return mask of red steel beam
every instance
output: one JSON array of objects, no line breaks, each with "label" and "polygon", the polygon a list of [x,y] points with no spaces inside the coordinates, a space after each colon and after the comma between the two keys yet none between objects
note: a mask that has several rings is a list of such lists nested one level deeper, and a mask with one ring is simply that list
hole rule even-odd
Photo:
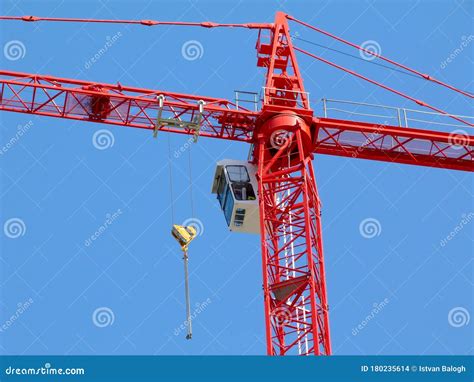
[{"label": "red steel beam", "polygon": [[0,16],[0,20],[24,21],[29,22],[47,21],[48,22],[68,22],[91,23],[103,23],[126,24],[135,24],[149,26],[157,26],[161,25],[174,26],[187,26],[211,28],[220,27],[242,28],[255,29],[271,29],[274,25],[270,23],[219,23],[207,21],[205,22],[184,22],[168,21],[146,20],[130,20],[108,19],[69,18],[41,17],[29,15],[24,16]]},{"label": "red steel beam", "polygon": [[[160,123],[157,130],[185,134],[195,134],[187,123],[197,121],[199,117],[199,101],[205,102],[199,124],[201,136],[249,142],[254,142],[253,134],[262,112],[255,112],[236,107],[232,102],[222,99],[116,85],[14,72],[0,71],[0,110],[117,125],[154,130],[160,111],[160,106],[157,97],[162,95],[164,100],[160,118],[171,123]],[[449,133],[418,129],[325,118],[313,118],[314,153],[351,157],[467,171],[473,171],[474,149],[474,137],[465,132]],[[303,115],[312,110],[302,110]]]},{"label": "red steel beam", "polygon": [[[116,85],[14,72],[0,71],[0,110],[116,125],[154,130],[186,134],[194,134],[196,127],[200,127],[200,136],[250,142],[253,131],[258,114],[242,108],[237,109],[235,104],[224,99],[184,94]],[[160,97],[164,98],[160,106]],[[200,111],[200,102],[204,103]]]},{"label": "red steel beam", "polygon": [[467,131],[456,130],[451,133],[375,124],[325,118],[313,118],[314,140],[314,153],[349,157],[433,167],[467,171],[474,171],[474,136],[468,135]]}]

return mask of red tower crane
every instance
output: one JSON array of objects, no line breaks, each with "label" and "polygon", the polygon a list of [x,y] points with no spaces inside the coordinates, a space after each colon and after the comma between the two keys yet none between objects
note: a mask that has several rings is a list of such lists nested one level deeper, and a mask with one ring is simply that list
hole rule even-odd
[{"label": "red tower crane", "polygon": [[222,24],[210,22],[190,23],[147,20],[102,20],[3,16],[1,20],[85,22],[140,24],[145,26],[168,25],[198,26],[207,28],[238,27],[258,30],[257,51],[257,66],[267,69],[261,109],[257,111],[247,110],[226,99],[198,96],[56,77],[6,71],[0,71],[0,110],[147,129],[155,132],[162,131],[252,143],[251,162],[257,166],[258,196],[262,258],[264,305],[267,355],[331,355],[328,305],[327,301],[321,223],[320,203],[312,162],[315,153],[466,171],[474,171],[474,139],[472,135],[346,120],[314,116],[297,62],[296,52],[300,52],[376,85],[469,127],[474,126],[463,117],[453,115],[304,50],[294,46],[289,31],[288,21],[295,22],[356,48],[420,77],[471,98],[473,95],[294,18],[279,11],[273,23]]}]

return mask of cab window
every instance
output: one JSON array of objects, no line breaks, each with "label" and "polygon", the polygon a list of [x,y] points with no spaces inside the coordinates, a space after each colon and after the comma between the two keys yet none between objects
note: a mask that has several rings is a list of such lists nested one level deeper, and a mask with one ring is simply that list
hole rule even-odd
[{"label": "cab window", "polygon": [[235,165],[227,165],[226,168],[229,178],[230,182],[250,182],[250,179],[247,170],[245,166]]}]

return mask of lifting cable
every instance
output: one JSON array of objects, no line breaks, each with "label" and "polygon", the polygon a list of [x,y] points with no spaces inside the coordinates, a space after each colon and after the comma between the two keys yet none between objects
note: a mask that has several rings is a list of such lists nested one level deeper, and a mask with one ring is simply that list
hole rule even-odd
[{"label": "lifting cable", "polygon": [[341,54],[358,60],[363,61],[372,65],[375,65],[405,75],[421,80],[422,78],[414,74],[404,71],[400,69],[394,68],[388,65],[385,65],[378,62],[373,61],[369,61],[359,56],[355,55],[330,47],[326,45],[320,44],[313,41],[307,40],[297,36],[291,36],[291,38],[316,46],[323,48],[327,50]]},{"label": "lifting cable", "polygon": [[295,50],[327,64],[343,71],[378,86],[382,88],[414,102],[419,105],[430,109],[438,113],[442,114],[465,124],[474,128],[474,124],[466,121],[441,109],[439,109],[424,102],[416,99],[399,91],[389,87],[381,83],[364,76],[356,72],[334,63],[321,57],[308,52],[295,46],[294,47]]},{"label": "lifting cable", "polygon": [[[175,224],[173,185],[172,168],[170,134],[168,134],[168,158],[169,174],[170,194],[171,196],[172,226],[171,235],[178,241],[183,253],[184,275],[185,301],[186,317],[185,325],[187,329],[186,339],[192,339],[192,319],[190,298],[189,285],[189,273],[188,266],[189,262],[188,249],[190,242],[197,236],[197,232],[192,224],[188,225],[181,225]],[[192,192],[192,184],[191,147],[188,148],[189,183],[192,218],[193,220],[195,215],[194,208],[194,204]]]},{"label": "lifting cable", "polygon": [[424,79],[432,82],[464,95],[471,98],[474,98],[474,95],[468,92],[443,82],[427,74],[422,73],[418,71],[407,66],[385,57],[377,53],[337,36],[326,31],[299,20],[289,15],[285,16],[290,20],[309,28],[317,32],[325,35],[331,38],[371,55],[387,62],[398,67],[403,69]]},{"label": "lifting cable", "polygon": [[192,172],[192,161],[191,148],[191,144],[188,149],[188,156],[189,182],[190,197],[191,211],[191,218],[195,220],[195,212],[193,196],[193,190],[192,183],[193,185]]},{"label": "lifting cable", "polygon": [[169,180],[169,190],[170,194],[171,210],[171,226],[175,223],[174,204],[173,185],[172,170],[171,151],[170,134],[165,134],[167,135],[168,151],[168,160]]}]

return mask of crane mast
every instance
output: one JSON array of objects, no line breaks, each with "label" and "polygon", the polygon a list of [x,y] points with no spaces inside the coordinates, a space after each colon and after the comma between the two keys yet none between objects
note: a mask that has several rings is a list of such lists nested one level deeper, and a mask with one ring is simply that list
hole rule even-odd
[{"label": "crane mast", "polygon": [[[331,355],[329,320],[322,235],[321,209],[312,161],[315,153],[474,172],[474,136],[466,134],[459,140],[453,140],[452,133],[314,116],[296,59],[296,51],[319,58],[294,46],[289,32],[288,19],[321,31],[278,11],[272,24],[237,24],[160,22],[151,20],[96,20],[43,18],[31,16],[0,18],[6,20],[80,22],[118,22],[148,26],[163,25],[201,26],[206,28],[225,27],[240,27],[258,30],[257,51],[257,66],[266,70],[261,110],[248,110],[224,99],[84,81],[34,74],[0,71],[0,110],[145,129],[156,133],[167,132],[252,143],[251,162],[257,169],[259,222],[261,242],[266,349],[268,355]],[[403,66],[422,77],[472,98],[470,94]],[[439,110],[444,114],[472,127],[470,123]],[[418,100],[405,96],[422,106],[438,110]]]},{"label": "crane mast", "polygon": [[291,40],[286,15],[278,11],[272,32],[267,38],[261,34],[257,43],[258,66],[267,68],[261,122],[255,132],[257,142],[254,152],[254,159],[258,166],[260,221],[267,354],[276,355],[302,354],[327,355],[331,354],[329,323],[320,216],[320,203],[317,191],[312,164],[312,112],[299,70]]}]

